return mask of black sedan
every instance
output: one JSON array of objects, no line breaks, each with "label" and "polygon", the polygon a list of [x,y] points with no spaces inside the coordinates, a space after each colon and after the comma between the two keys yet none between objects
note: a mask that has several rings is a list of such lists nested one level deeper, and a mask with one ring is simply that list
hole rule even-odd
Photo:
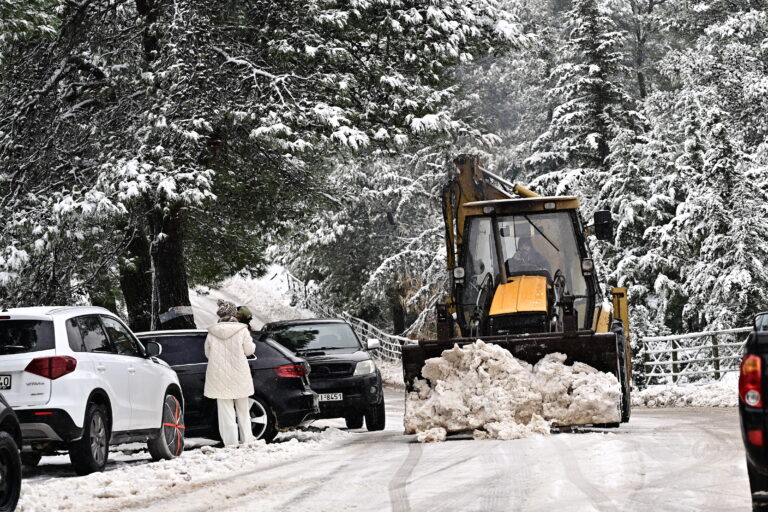
[{"label": "black sedan", "polygon": [[740,367],[739,386],[739,410],[742,436],[746,452],[747,466],[754,510],[768,510],[768,428],[768,417],[766,413],[768,384],[768,321],[768,313],[761,313],[755,317],[754,330],[750,334],[745,345],[745,353]]},{"label": "black sedan", "polygon": [[[258,333],[252,333],[256,343],[255,358],[249,361],[253,378],[255,392],[250,401],[253,433],[256,439],[272,440],[280,429],[307,425],[313,421],[319,411],[317,395],[311,390],[307,376],[310,368],[305,361],[275,342],[267,339],[259,339]],[[207,334],[205,330],[178,330],[137,333],[138,338],[143,342],[154,341],[163,346],[159,357],[168,363],[178,374],[185,402],[185,425],[187,435],[219,439],[216,401],[203,396],[207,361],[204,352],[204,344]]]},{"label": "black sedan", "polygon": [[365,417],[366,428],[370,431],[385,429],[385,409],[381,375],[368,351],[378,347],[378,340],[367,340],[364,345],[347,322],[335,319],[310,319],[268,323],[263,328],[263,339],[276,341],[307,360],[311,367],[310,381],[312,389],[319,394],[320,404],[319,418],[345,418],[347,428],[361,428]]}]

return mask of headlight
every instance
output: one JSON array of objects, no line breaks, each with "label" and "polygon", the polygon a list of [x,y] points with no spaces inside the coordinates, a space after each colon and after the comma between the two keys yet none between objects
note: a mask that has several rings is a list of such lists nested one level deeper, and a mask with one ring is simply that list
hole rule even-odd
[{"label": "headlight", "polygon": [[362,361],[357,363],[353,374],[354,376],[371,374],[375,372],[376,368],[374,362],[371,360]]}]

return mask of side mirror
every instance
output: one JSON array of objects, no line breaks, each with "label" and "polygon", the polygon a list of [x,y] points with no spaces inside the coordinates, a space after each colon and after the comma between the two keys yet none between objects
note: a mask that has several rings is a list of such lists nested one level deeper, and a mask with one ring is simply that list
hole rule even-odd
[{"label": "side mirror", "polygon": [[367,350],[372,350],[376,349],[381,348],[381,344],[379,340],[375,338],[369,338],[367,341]]},{"label": "side mirror", "polygon": [[768,312],[764,312],[757,315],[754,320],[754,328],[756,332],[768,332]]},{"label": "side mirror", "polygon": [[611,212],[607,210],[600,210],[595,212],[594,217],[594,232],[598,240],[608,241],[614,239],[613,226],[613,221]]},{"label": "side mirror", "polygon": [[162,352],[162,345],[154,341],[149,341],[145,343],[145,346],[147,357],[154,357],[159,356]]}]

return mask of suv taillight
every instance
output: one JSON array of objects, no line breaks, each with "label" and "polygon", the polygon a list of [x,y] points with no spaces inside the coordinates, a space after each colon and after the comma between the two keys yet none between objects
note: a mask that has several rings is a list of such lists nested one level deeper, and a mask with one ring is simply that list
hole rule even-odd
[{"label": "suv taillight", "polygon": [[300,365],[286,365],[275,367],[274,369],[276,373],[279,377],[299,378],[303,377],[307,374],[307,370],[304,366],[299,364]]},{"label": "suv taillight", "polygon": [[762,391],[761,387],[762,373],[762,362],[760,357],[755,355],[745,355],[741,363],[739,381],[739,396],[742,401],[749,406],[754,407],[762,407]]},{"label": "suv taillight", "polygon": [[76,368],[77,364],[77,360],[68,356],[55,356],[51,357],[34,358],[25,369],[25,371],[37,375],[54,380],[65,375],[73,372]]}]

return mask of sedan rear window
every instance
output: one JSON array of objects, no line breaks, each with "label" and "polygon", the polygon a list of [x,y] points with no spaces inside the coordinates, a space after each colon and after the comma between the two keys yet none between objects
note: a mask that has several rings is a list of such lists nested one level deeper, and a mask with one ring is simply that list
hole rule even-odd
[{"label": "sedan rear window", "polygon": [[32,352],[53,349],[55,348],[55,342],[53,325],[53,321],[25,320],[4,320],[0,322],[0,354],[10,354]]},{"label": "sedan rear window", "polygon": [[204,353],[204,345],[206,334],[198,335],[160,336],[155,337],[149,336],[140,338],[143,343],[150,341],[154,341],[158,343],[162,346],[162,352],[158,357],[172,366],[181,365],[203,363],[208,363]]},{"label": "sedan rear window", "polygon": [[360,345],[353,331],[349,325],[344,323],[319,323],[317,324],[280,325],[271,330],[268,336],[293,352],[348,348],[360,349]]}]

